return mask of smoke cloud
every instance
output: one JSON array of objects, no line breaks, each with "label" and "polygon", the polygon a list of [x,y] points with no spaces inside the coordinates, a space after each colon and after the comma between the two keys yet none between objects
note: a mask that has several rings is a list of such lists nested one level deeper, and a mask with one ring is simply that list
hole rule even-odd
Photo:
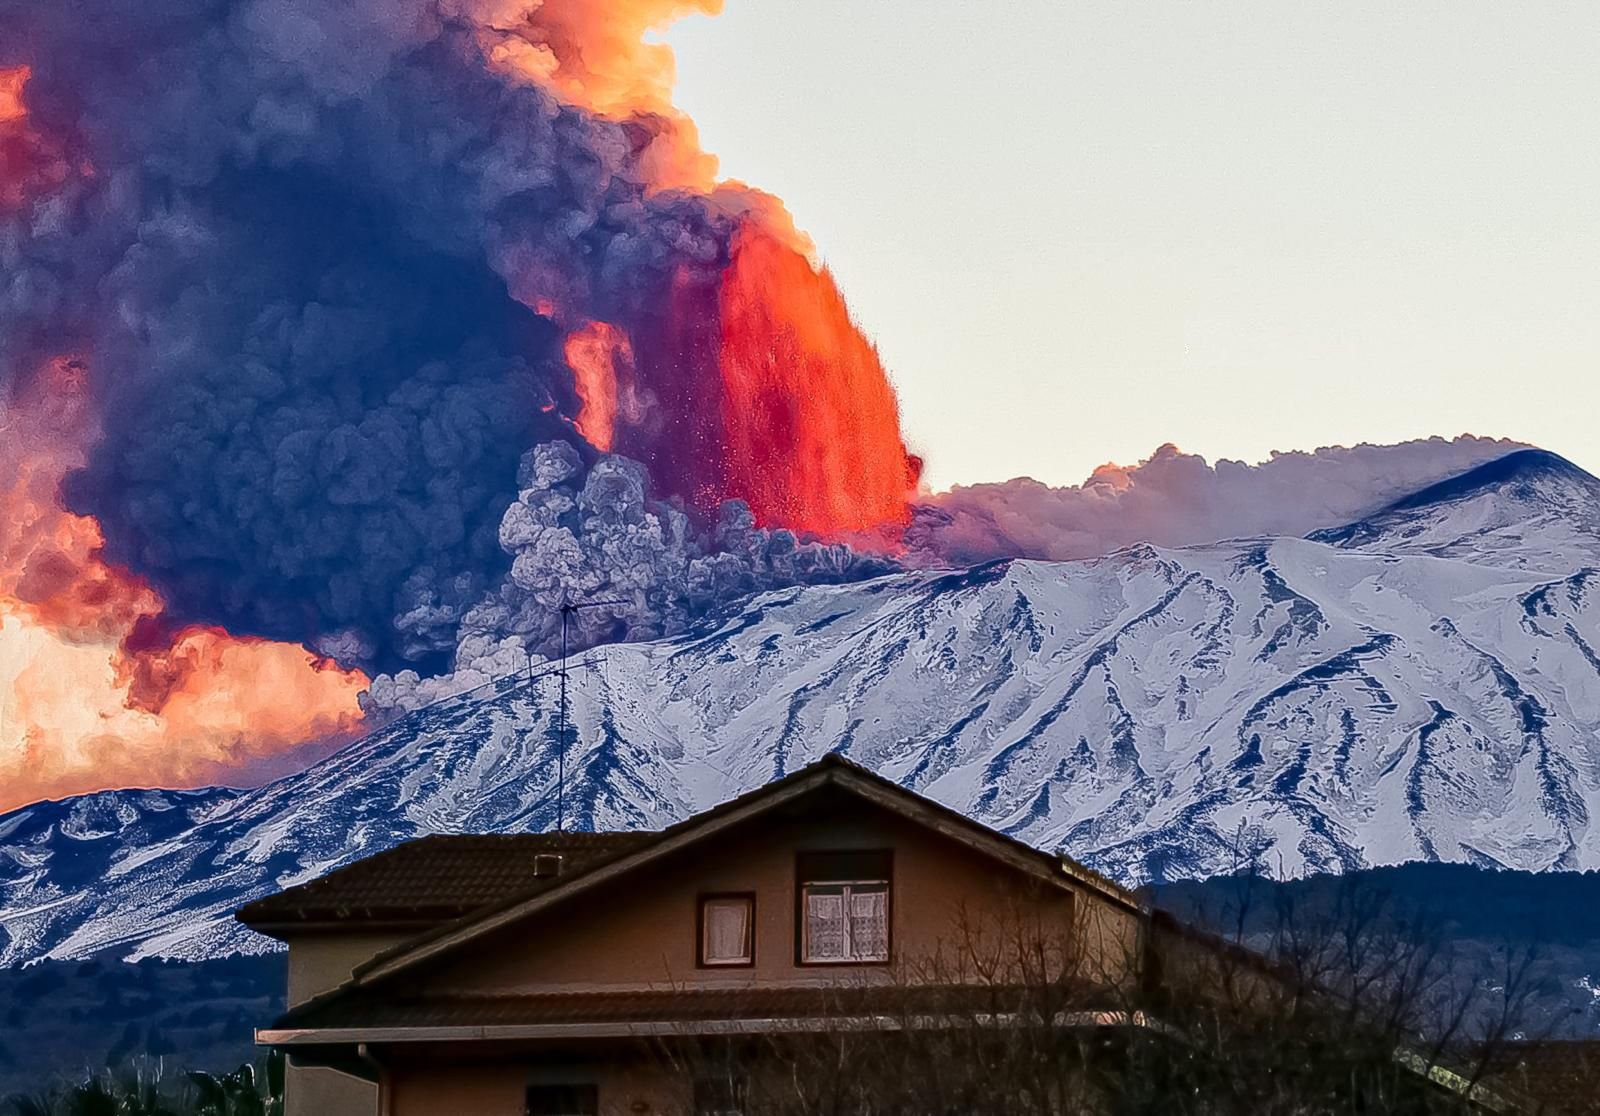
[{"label": "smoke cloud", "polygon": [[[899,441],[897,410],[875,357],[834,385],[829,351],[848,343],[867,353],[827,276],[806,265],[779,204],[753,190],[711,184],[713,163],[695,146],[692,125],[669,107],[670,53],[639,40],[645,30],[704,4],[377,0],[332,5],[301,0],[98,0],[67,7],[0,0],[0,67],[25,68],[29,134],[68,154],[42,179],[6,218],[7,287],[0,295],[0,385],[61,351],[84,354],[100,419],[99,435],[64,493],[72,508],[100,523],[106,558],[153,582],[177,619],[221,624],[235,633],[306,642],[353,663],[443,665],[463,611],[506,573],[496,534],[526,448],[577,432],[587,404],[607,412],[605,443],[644,462],[659,490],[710,516],[725,498],[746,498],[764,521],[830,533],[902,518],[915,470]],[[734,359],[810,328],[781,302],[796,287],[836,306],[844,336],[820,336],[821,360],[752,373]],[[617,336],[631,360],[601,388],[624,399],[595,399],[595,382],[575,383],[568,334]],[[874,399],[876,425],[836,422],[834,411]],[[748,329],[726,301],[753,297],[770,315]],[[796,261],[804,274],[768,284],[765,271]],[[882,459],[875,488],[862,482],[861,464]],[[790,471],[788,461],[822,462],[822,475]]]},{"label": "smoke cloud", "polygon": [[553,651],[562,599],[618,601],[580,615],[573,645],[670,635],[750,591],[871,576],[893,567],[844,543],[940,565],[1011,554],[1075,558],[1143,538],[1174,544],[1262,530],[1310,530],[1493,455],[1480,441],[1283,456],[1258,469],[1163,451],[1135,470],[1103,470],[1079,489],[1051,490],[1024,480],[962,489],[912,505],[921,466],[902,441],[896,398],[874,350],[776,198],[717,178],[689,120],[671,106],[672,55],[645,32],[719,0],[0,0],[0,465],[0,697],[12,699],[0,748],[0,783],[29,796],[139,780],[175,784],[261,774],[355,732],[353,695],[375,674],[366,708],[381,715],[516,669]]},{"label": "smoke cloud", "polygon": [[840,583],[898,570],[889,559],[858,553],[846,545],[802,541],[789,529],[759,529],[748,507],[739,501],[725,501],[712,528],[700,534],[680,506],[652,498],[648,473],[640,463],[617,455],[602,456],[589,468],[571,443],[557,442],[538,446],[523,457],[518,476],[522,489],[501,520],[498,540],[512,562],[500,584],[463,615],[452,673],[424,679],[413,670],[377,677],[363,703],[370,712],[386,717],[527,669],[531,661],[555,656],[560,648],[561,607],[568,602],[598,602],[569,616],[568,647],[573,651],[605,642],[643,640],[679,634],[720,606],[758,592],[799,584]]},{"label": "smoke cloud", "polygon": [[[347,735],[365,670],[475,669],[486,641],[543,653],[552,585],[625,594],[628,608],[585,620],[617,635],[673,631],[712,594],[799,577],[855,576],[864,563],[830,546],[801,546],[785,525],[830,538],[904,524],[918,468],[901,443],[895,399],[877,360],[777,199],[716,178],[688,120],[670,105],[671,54],[644,33],[716,0],[91,0],[66,6],[0,0],[0,418],[16,477],[0,489],[0,677],[8,712],[0,775],[33,770],[27,794],[146,779],[172,784],[249,773]],[[531,447],[556,443],[568,475],[544,482],[518,472]],[[75,421],[51,419],[68,380]],[[297,714],[274,717],[257,695]]]},{"label": "smoke cloud", "polygon": [[1299,535],[1348,522],[1406,495],[1521,447],[1522,443],[1464,435],[1452,440],[1434,438],[1386,446],[1367,444],[1278,453],[1259,466],[1223,459],[1213,465],[1168,443],[1136,467],[1101,466],[1080,486],[1053,488],[1028,478],[958,487],[926,499],[917,508],[906,538],[910,559],[919,564],[971,564],[1005,556],[1063,560],[1098,556],[1137,542],[1181,546],[1256,535]]}]

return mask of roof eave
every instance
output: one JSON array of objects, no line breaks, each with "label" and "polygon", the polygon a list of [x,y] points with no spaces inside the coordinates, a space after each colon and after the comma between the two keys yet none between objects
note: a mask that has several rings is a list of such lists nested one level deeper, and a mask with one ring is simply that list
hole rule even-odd
[{"label": "roof eave", "polygon": [[[1002,1026],[1017,1021],[1013,1012],[976,1017],[967,1013],[865,1014],[542,1023],[392,1027],[308,1028],[263,1029],[256,1032],[256,1044],[281,1048],[324,1047],[343,1045],[561,1039],[587,1039],[789,1033],[828,1033],[853,1030],[932,1030],[974,1026]],[[1172,1029],[1147,1013],[1110,1010],[1059,1012],[1052,1024],[1063,1029],[1142,1027],[1168,1032]]]}]

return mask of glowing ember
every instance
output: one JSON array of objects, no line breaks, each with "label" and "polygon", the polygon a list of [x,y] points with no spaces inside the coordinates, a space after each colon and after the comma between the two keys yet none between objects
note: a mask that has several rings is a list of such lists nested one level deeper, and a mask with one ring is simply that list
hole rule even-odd
[{"label": "glowing ember", "polygon": [[902,444],[897,399],[873,347],[855,325],[829,272],[813,267],[781,223],[775,230],[754,216],[739,225],[725,266],[710,275],[680,266],[662,297],[660,314],[630,347],[625,334],[592,326],[568,339],[567,356],[583,406],[576,425],[594,445],[647,460],[656,483],[710,515],[726,499],[743,499],[763,526],[785,526],[831,538],[892,545],[897,528],[905,523],[921,466]]}]

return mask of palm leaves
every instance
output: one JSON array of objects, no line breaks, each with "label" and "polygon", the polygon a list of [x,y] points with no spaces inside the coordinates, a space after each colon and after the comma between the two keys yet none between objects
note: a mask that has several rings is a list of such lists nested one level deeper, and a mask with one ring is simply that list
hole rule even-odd
[{"label": "palm leaves", "polygon": [[191,1072],[187,1076],[195,1094],[194,1116],[282,1116],[281,1055],[269,1063],[267,1075],[270,1083],[274,1076],[273,1067],[277,1066],[278,1088],[264,1092],[258,1086],[254,1067],[247,1063],[230,1074],[219,1076],[201,1072]]}]

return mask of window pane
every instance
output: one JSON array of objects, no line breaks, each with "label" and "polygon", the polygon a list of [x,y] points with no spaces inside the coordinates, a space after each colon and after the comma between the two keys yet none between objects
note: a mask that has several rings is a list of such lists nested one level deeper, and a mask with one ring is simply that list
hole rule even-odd
[{"label": "window pane", "polygon": [[599,1110],[597,1085],[541,1085],[529,1086],[526,1091],[526,1111],[529,1116],[597,1116]]},{"label": "window pane", "polygon": [[702,959],[705,964],[747,964],[753,959],[753,903],[749,896],[705,899],[702,910],[703,939],[702,944]]},{"label": "window pane", "polygon": [[855,960],[887,960],[888,954],[887,890],[880,887],[850,888],[849,901],[851,954]]},{"label": "window pane", "polygon": [[845,897],[843,887],[809,886],[805,889],[805,943],[804,960],[842,960],[847,958],[845,934]]}]

